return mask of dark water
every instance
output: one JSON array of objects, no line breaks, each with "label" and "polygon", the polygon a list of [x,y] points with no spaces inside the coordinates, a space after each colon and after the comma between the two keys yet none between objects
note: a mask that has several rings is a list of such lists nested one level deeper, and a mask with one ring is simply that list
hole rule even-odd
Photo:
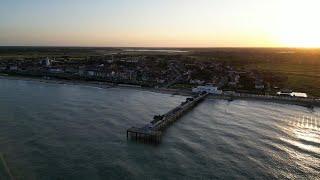
[{"label": "dark water", "polygon": [[127,142],[125,132],[128,127],[149,122],[154,115],[163,113],[179,104],[185,97],[126,89],[101,89],[92,87],[43,83],[0,79],[0,151],[15,179],[93,179],[235,179],[320,179],[320,108],[312,110],[297,106],[258,102],[240,101],[229,102],[220,100],[207,100],[197,107],[168,129],[164,135],[162,144],[158,146],[153,146]]}]

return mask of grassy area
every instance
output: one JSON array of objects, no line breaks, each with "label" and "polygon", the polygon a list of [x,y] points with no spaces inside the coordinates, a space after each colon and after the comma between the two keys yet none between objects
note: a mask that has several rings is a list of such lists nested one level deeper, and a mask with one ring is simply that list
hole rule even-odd
[{"label": "grassy area", "polygon": [[292,89],[296,91],[306,92],[314,96],[320,97],[320,65],[303,64],[301,65],[297,64],[283,63],[267,63],[262,62],[255,64],[251,64],[246,68],[249,69],[254,69],[260,71],[268,71],[278,75],[287,77],[287,81],[284,82],[283,86]]},{"label": "grassy area", "polygon": [[285,48],[223,48],[221,49],[208,49],[194,50],[193,56],[199,60],[210,60],[229,64],[239,69],[252,70],[256,70],[259,72],[269,72],[287,79],[283,82],[279,82],[279,87],[291,89],[297,91],[305,92],[313,96],[320,97],[320,49],[307,49]]}]

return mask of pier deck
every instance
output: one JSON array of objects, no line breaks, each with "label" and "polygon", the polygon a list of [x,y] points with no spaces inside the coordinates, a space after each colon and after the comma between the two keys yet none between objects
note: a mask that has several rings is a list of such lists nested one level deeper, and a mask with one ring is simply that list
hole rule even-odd
[{"label": "pier deck", "polygon": [[197,105],[197,104],[205,99],[208,95],[208,93],[203,93],[191,98],[187,98],[186,101],[181,103],[180,105],[163,115],[159,115],[154,117],[153,121],[139,128],[135,127],[132,127],[127,130],[127,138],[130,139],[143,142],[150,143],[158,143],[161,141],[161,137],[165,128],[166,128],[171,124],[176,121],[187,112]]}]

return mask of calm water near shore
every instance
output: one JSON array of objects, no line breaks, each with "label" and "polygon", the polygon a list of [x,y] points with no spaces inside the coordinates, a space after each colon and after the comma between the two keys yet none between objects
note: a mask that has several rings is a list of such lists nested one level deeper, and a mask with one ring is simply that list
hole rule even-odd
[{"label": "calm water near shore", "polygon": [[[3,156],[13,176],[17,179],[94,179],[246,179],[250,178],[261,179],[297,179],[301,178],[314,179],[320,179],[320,108],[309,109],[299,106],[252,101],[243,101],[239,100],[231,102],[220,100],[207,100],[170,127],[166,132],[160,145],[156,146],[140,144],[126,140],[126,129],[130,127],[144,124],[150,121],[154,115],[164,113],[182,102],[186,97],[122,88],[111,88],[105,89],[87,86],[44,83],[34,81],[12,80],[0,79],[0,152]],[[4,170],[1,165],[0,170]]]}]

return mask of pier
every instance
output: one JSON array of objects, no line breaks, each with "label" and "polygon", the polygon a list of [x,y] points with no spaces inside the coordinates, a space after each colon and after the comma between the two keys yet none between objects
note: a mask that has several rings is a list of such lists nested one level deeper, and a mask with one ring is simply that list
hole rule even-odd
[{"label": "pier", "polygon": [[127,131],[127,139],[130,139],[146,143],[159,143],[164,130],[170,125],[193,108],[202,101],[208,96],[208,93],[202,93],[200,94],[195,96],[191,98],[188,98],[178,106],[166,113],[166,114],[154,116],[154,119],[149,123],[140,128],[134,127],[129,128]]}]

